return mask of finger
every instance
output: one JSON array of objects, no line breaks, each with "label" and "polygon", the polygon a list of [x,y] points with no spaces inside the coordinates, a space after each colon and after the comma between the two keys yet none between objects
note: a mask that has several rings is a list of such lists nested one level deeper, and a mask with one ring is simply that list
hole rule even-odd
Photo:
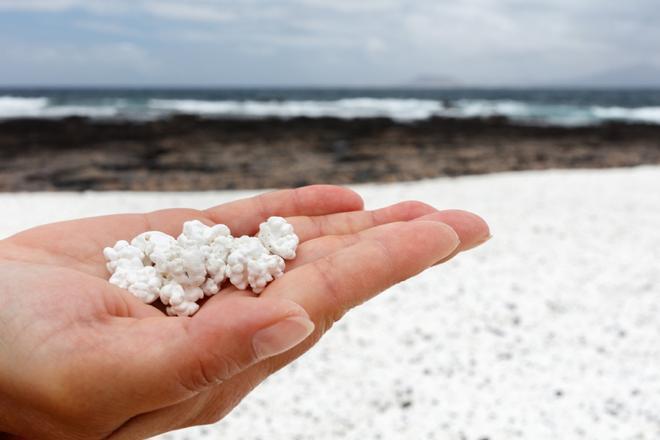
[{"label": "finger", "polygon": [[[287,262],[287,271],[309,261],[314,255],[322,256],[340,249],[356,242],[357,238],[351,235],[376,226],[394,222],[410,220],[438,211],[431,206],[418,201],[407,201],[372,211],[357,211],[310,217],[304,216],[291,217],[287,219],[293,226],[295,231],[299,238],[301,243],[297,251],[298,256],[294,260]],[[306,241],[315,241],[322,236],[331,237],[323,241],[324,245],[306,246]],[[235,287],[229,286],[223,289],[223,293],[233,293],[237,291]],[[301,259],[300,252],[304,253]]]},{"label": "finger", "polygon": [[445,210],[434,213],[418,218],[421,220],[429,220],[442,222],[452,227],[459,237],[461,243],[455,252],[463,252],[474,248],[484,243],[491,235],[489,226],[481,217],[471,212],[460,210]]},{"label": "finger", "polygon": [[[298,247],[297,256],[294,260],[287,262],[287,270],[291,270],[353,245],[362,240],[369,239],[379,240],[388,234],[391,229],[398,225],[387,224],[366,229],[355,234],[337,235],[327,235],[304,242]],[[484,241],[490,235],[488,225],[478,216],[469,212],[452,210],[436,212],[416,218],[414,221],[435,221],[445,223],[452,227],[459,237],[460,244],[451,255],[473,248]],[[446,261],[449,257],[445,257],[442,261]]]},{"label": "finger", "polygon": [[475,214],[466,211],[456,210],[449,210],[440,212],[436,214],[431,214],[420,218],[420,220],[434,220],[443,222],[451,226],[457,233],[461,241],[461,243],[454,252],[441,260],[437,264],[441,264],[450,260],[460,253],[470,250],[483,244],[488,241],[491,237],[490,229],[487,223],[480,217]]},{"label": "finger", "polygon": [[412,220],[421,216],[436,212],[438,211],[431,206],[417,201],[406,201],[383,208],[371,211],[363,211],[343,212],[334,214],[317,216],[298,216],[286,218],[292,225],[301,242],[327,235],[334,235],[353,234],[372,227],[392,222]]},{"label": "finger", "polygon": [[[186,209],[170,209],[157,211],[142,215],[142,224],[133,225],[134,229],[119,238],[114,232],[110,241],[114,245],[114,240],[134,236],[147,230],[157,230],[175,236],[181,233],[183,222],[195,219],[211,224],[226,224],[234,236],[251,235],[257,232],[260,223],[272,216],[320,216],[342,212],[359,210],[363,208],[363,202],[358,194],[347,188],[329,185],[313,185],[299,188],[275,191],[223,204],[201,211]],[[118,224],[127,216],[116,216],[111,221]]]},{"label": "finger", "polygon": [[209,301],[193,318],[150,318],[132,322],[130,328],[124,331],[124,338],[129,337],[133,342],[129,344],[115,344],[121,369],[115,371],[115,375],[125,372],[122,382],[126,391],[137,395],[135,413],[142,413],[165,407],[187,399],[228,379],[252,365],[288,350],[302,341],[313,331],[314,325],[303,308],[291,301],[279,298],[261,298],[229,295]]},{"label": "finger", "polygon": [[340,316],[348,309],[365,301],[378,293],[395,284],[417,274],[453,252],[459,246],[459,238],[453,229],[444,223],[432,221],[415,221],[394,224],[388,227],[388,233],[377,238],[360,241],[354,245],[294,269],[273,283],[262,296],[269,297],[274,296],[291,300],[301,305],[317,323],[323,324]]},{"label": "finger", "polygon": [[328,185],[314,185],[312,186],[266,193],[247,199],[225,204],[206,210],[205,213],[212,222],[226,224],[232,231],[233,235],[251,235],[257,232],[259,224],[271,216],[280,216],[284,217],[297,216],[321,216],[341,212],[362,210],[363,202],[359,195],[351,190],[346,188]]},{"label": "finger", "polygon": [[184,221],[196,219],[209,223],[225,222],[236,235],[256,231],[260,222],[272,215],[288,216],[321,215],[362,208],[362,201],[358,195],[350,190],[336,186],[319,185],[290,190],[277,191],[223,205],[204,211],[189,209],[172,209],[143,214],[113,215],[56,223],[35,228],[16,235],[7,240],[7,246],[29,247],[32,255],[38,263],[64,266],[97,276],[107,278],[102,248],[112,246],[117,240],[128,239],[148,230],[158,230],[173,235],[179,235]]}]

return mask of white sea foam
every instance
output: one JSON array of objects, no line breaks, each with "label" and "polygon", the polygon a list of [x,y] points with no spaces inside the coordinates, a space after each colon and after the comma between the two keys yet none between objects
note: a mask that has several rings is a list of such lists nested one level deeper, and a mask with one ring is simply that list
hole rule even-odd
[{"label": "white sea foam", "polygon": [[460,118],[497,117],[505,117],[511,120],[524,123],[542,123],[566,126],[573,126],[595,124],[602,121],[587,107],[564,104],[554,104],[538,103],[508,100],[465,100],[457,100],[453,107],[448,109],[443,116]]},{"label": "white sea foam", "polygon": [[298,101],[256,101],[252,100],[240,101],[233,100],[221,101],[186,100],[162,100],[158,99],[150,100],[149,106],[154,109],[165,111],[206,115],[240,117],[274,117],[283,118],[306,117],[314,118],[329,117],[348,119],[378,117],[385,117],[397,120],[418,120],[427,119],[433,116],[442,114],[444,107],[440,101],[431,100],[409,99],[350,98],[331,101],[304,100]]},{"label": "white sea foam", "polygon": [[447,109],[446,116],[463,117],[481,117],[504,116],[513,118],[518,117],[525,117],[529,111],[529,105],[525,103],[511,100],[458,100],[453,108]]},{"label": "white sea foam", "polygon": [[148,106],[156,112],[196,114],[207,116],[216,116],[258,118],[268,117],[281,118],[308,117],[312,118],[329,117],[348,119],[382,117],[400,121],[412,121],[425,120],[435,116],[459,118],[482,118],[502,116],[521,123],[543,123],[570,126],[588,125],[613,120],[635,122],[660,123],[660,107],[623,108],[619,107],[592,107],[562,104],[546,104],[509,100],[485,100],[463,99],[447,105],[440,101],[425,99],[402,99],[353,98],[331,101],[260,101],[248,100],[244,101],[164,100],[150,100]]},{"label": "white sea foam", "polygon": [[55,102],[45,97],[26,97],[0,96],[0,119],[28,117],[58,118],[72,116],[100,118],[146,119],[164,117],[175,114],[189,114],[210,117],[255,118],[287,118],[304,117],[312,118],[329,117],[347,119],[382,117],[398,121],[422,121],[436,116],[458,118],[495,117],[500,116],[521,123],[537,123],[569,126],[590,125],[614,120],[645,123],[660,124],[660,107],[653,106],[630,108],[614,106],[596,106],[530,102],[505,99],[494,100],[480,99],[462,99],[447,102],[431,99],[391,98],[349,98],[332,100],[219,100],[175,99],[152,99],[140,101],[132,101],[128,99],[106,99],[94,102],[84,101]]},{"label": "white sea foam", "polygon": [[593,110],[594,115],[599,119],[608,120],[619,120],[641,122],[660,124],[660,107],[644,107],[634,108],[612,107],[594,107]]},{"label": "white sea foam", "polygon": [[56,118],[75,116],[81,116],[93,118],[108,118],[118,116],[121,109],[115,105],[51,105],[50,100],[44,97],[32,98],[5,96],[0,96],[0,118]]},{"label": "white sea foam", "polygon": [[92,106],[73,105],[69,106],[56,106],[45,108],[41,116],[49,118],[55,118],[77,116],[95,118],[111,118],[119,115],[120,111],[119,109],[111,106]]},{"label": "white sea foam", "polygon": [[47,98],[30,98],[7,96],[0,96],[0,118],[21,117],[32,117],[40,115],[49,103]]}]

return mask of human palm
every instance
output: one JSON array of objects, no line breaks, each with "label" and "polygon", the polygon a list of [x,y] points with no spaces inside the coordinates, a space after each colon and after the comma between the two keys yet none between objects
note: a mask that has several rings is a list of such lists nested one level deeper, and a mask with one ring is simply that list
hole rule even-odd
[{"label": "human palm", "polygon": [[[347,311],[390,286],[487,239],[489,229],[481,219],[464,211],[438,211],[419,202],[406,202],[375,211],[363,211],[361,198],[349,190],[328,186],[315,186],[294,190],[278,191],[204,210],[174,209],[151,213],[107,216],[47,225],[18,234],[0,242],[0,430],[27,438],[140,438],[188,426],[215,422],[227,414],[242,398],[269,375],[305,352]],[[254,234],[260,222],[272,215],[287,216],[301,239],[297,259],[288,262],[286,275],[270,284],[260,296],[229,287],[207,301],[194,317],[167,317],[156,307],[141,303],[127,292],[108,283],[102,249],[147,230],[160,230],[176,236],[185,220],[198,219],[209,224],[224,223],[236,234]]]}]

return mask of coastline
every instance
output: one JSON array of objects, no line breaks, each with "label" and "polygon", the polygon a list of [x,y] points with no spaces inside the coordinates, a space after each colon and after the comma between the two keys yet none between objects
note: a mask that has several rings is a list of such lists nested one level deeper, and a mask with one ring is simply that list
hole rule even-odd
[{"label": "coastline", "polygon": [[17,119],[0,121],[0,191],[127,191],[194,191],[302,186],[318,182],[341,184],[410,181],[430,178],[526,170],[625,167],[660,163],[660,125],[620,123],[576,127],[520,125],[501,118],[471,119],[436,118],[406,123],[383,118],[346,119],[324,118],[259,119],[214,119],[195,116],[177,116],[166,119],[143,121],[98,120],[76,117],[57,119]]}]

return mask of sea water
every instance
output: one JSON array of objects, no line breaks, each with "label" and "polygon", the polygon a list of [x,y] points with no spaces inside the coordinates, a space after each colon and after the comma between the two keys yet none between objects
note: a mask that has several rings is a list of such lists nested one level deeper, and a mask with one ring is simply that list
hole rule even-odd
[{"label": "sea water", "polygon": [[144,120],[161,118],[179,114],[189,114],[207,117],[238,118],[257,118],[332,117],[345,119],[383,117],[399,121],[417,121],[437,117],[469,118],[476,117],[505,117],[517,123],[572,126],[600,124],[609,121],[660,124],[660,90],[623,89],[617,90],[557,89],[501,89],[309,88],[222,88],[212,89],[58,88],[21,89],[0,89],[0,119],[32,117],[55,118],[74,116]]}]

